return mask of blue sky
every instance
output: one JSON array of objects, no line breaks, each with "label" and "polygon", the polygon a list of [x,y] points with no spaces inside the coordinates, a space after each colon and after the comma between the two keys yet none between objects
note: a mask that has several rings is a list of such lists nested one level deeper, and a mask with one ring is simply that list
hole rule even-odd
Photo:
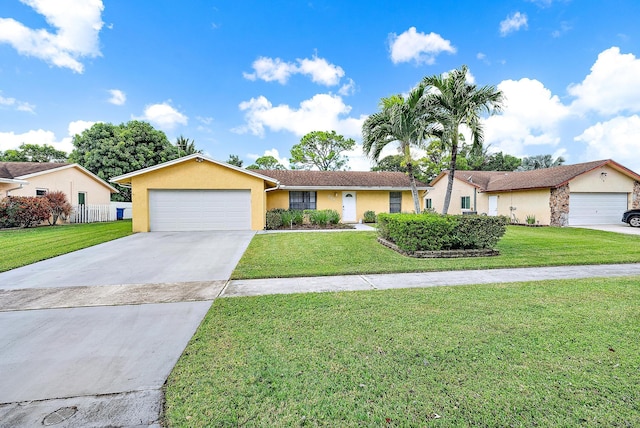
[{"label": "blue sky", "polygon": [[[633,0],[414,1],[283,1],[55,0],[2,0],[0,7],[0,151],[18,147],[21,142],[47,144],[70,151],[72,135],[99,121],[118,123],[140,118],[165,131],[172,143],[179,134],[195,140],[196,146],[215,159],[226,160],[230,154],[238,154],[248,166],[256,157],[269,153],[286,163],[290,149],[308,131],[333,129],[360,142],[361,123],[376,110],[380,98],[408,91],[425,76],[443,73],[466,64],[476,85],[497,85],[508,98],[503,114],[485,120],[486,142],[492,150],[522,156],[551,153],[564,156],[568,163],[610,158],[640,172],[640,25],[640,2]],[[359,148],[349,154],[352,170],[367,170],[370,164]]]}]

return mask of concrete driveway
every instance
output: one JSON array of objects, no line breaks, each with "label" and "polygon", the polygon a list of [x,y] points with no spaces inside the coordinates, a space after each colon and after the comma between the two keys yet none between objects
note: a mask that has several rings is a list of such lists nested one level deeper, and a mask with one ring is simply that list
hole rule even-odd
[{"label": "concrete driveway", "polygon": [[156,424],[162,407],[162,385],[215,298],[219,295],[254,234],[243,232],[195,232],[138,234],[0,274],[0,423],[0,427],[40,426],[56,423],[56,427],[71,426],[147,426]]},{"label": "concrete driveway", "polygon": [[619,233],[633,235],[640,235],[640,228],[636,228],[632,227],[625,223],[620,222],[619,224],[607,224],[591,225],[571,226],[573,227],[590,229],[597,230],[614,232]]}]

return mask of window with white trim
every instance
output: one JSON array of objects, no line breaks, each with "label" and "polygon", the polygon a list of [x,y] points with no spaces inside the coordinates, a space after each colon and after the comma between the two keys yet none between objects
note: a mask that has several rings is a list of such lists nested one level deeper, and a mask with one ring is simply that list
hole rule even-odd
[{"label": "window with white trim", "polygon": [[425,209],[431,209],[433,208],[432,204],[432,200],[431,198],[427,198],[426,200],[425,198]]},{"label": "window with white trim", "polygon": [[461,209],[471,209],[470,202],[470,196],[462,196],[461,199]]},{"label": "window with white trim", "polygon": [[390,196],[389,203],[389,212],[392,213],[400,213],[402,208],[401,206],[402,198],[402,193],[400,192],[390,192],[389,195]]},{"label": "window with white trim", "polygon": [[302,210],[310,209],[315,211],[316,207],[316,192],[300,191],[289,191],[289,209]]}]

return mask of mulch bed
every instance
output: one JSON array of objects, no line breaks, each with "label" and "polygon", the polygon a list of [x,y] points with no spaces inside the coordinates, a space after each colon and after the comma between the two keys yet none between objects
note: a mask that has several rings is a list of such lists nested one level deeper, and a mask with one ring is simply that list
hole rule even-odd
[{"label": "mulch bed", "polygon": [[277,229],[272,230],[323,230],[346,229],[355,229],[354,225],[346,224],[342,224],[330,224],[323,226],[317,225],[307,224],[288,226],[283,226]]}]

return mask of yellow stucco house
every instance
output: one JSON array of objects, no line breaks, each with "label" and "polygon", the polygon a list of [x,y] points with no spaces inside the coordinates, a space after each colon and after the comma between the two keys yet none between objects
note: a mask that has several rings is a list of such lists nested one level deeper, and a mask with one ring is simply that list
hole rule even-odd
[{"label": "yellow stucco house", "polygon": [[[404,173],[387,172],[331,171],[282,171],[248,170],[217,161],[200,154],[194,154],[113,178],[111,182],[131,187],[133,208],[133,232],[209,230],[264,230],[266,211],[274,208],[295,209],[334,209],[340,213],[343,222],[357,222],[362,219],[365,211],[386,212],[413,211],[413,205],[408,178]],[[421,197],[428,187],[423,183],[417,183]]]},{"label": "yellow stucco house", "polygon": [[[460,214],[466,212],[476,212],[480,214],[509,216],[514,222],[525,223],[527,216],[534,216],[537,223],[542,225],[563,226],[571,226],[593,224],[615,224],[621,222],[622,213],[628,209],[640,207],[640,175],[612,160],[601,160],[590,162],[522,172],[468,171],[455,171],[454,182],[448,214]],[[425,196],[425,206],[439,212],[443,209],[449,171],[445,171],[435,178]]]},{"label": "yellow stucco house", "polygon": [[0,162],[0,198],[7,196],[44,196],[47,192],[60,191],[65,193],[69,202],[72,206],[89,204],[94,205],[109,205],[112,193],[118,193],[117,189],[110,185],[88,170],[77,164],[63,163],[13,162]]}]

